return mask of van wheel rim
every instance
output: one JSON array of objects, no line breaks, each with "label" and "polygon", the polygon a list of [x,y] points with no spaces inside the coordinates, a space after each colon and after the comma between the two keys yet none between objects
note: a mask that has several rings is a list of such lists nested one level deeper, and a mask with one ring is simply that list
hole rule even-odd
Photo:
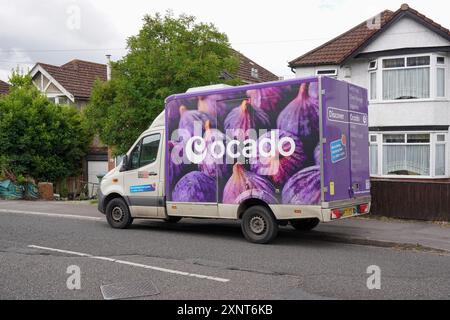
[{"label": "van wheel rim", "polygon": [[112,210],[112,217],[115,222],[121,222],[123,220],[124,214],[122,208],[118,207],[114,207]]},{"label": "van wheel rim", "polygon": [[258,215],[251,218],[250,223],[250,230],[254,233],[259,235],[265,232],[267,226],[265,221],[263,217],[259,215]]}]

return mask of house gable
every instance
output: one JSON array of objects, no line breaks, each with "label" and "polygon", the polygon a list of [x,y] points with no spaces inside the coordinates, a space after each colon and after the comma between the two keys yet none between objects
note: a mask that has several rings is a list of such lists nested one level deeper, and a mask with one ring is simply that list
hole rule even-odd
[{"label": "house gable", "polygon": [[[62,85],[46,70],[38,63],[30,72],[30,74],[36,87],[43,93],[48,95],[50,93],[54,95],[55,93],[63,95],[67,97],[70,101],[75,102],[74,96]],[[51,92],[46,91],[51,87]]]},{"label": "house gable", "polygon": [[365,47],[361,52],[362,53],[375,52],[382,51],[405,48],[441,47],[450,45],[450,41],[434,31],[415,20],[407,16],[406,15],[388,28],[376,39]]}]

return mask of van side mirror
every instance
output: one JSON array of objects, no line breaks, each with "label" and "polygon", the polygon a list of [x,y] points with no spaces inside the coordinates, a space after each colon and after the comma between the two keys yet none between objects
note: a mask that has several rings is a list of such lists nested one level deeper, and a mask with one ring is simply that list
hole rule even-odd
[{"label": "van side mirror", "polygon": [[120,170],[120,172],[123,172],[128,170],[129,168],[129,162],[128,155],[125,155],[122,160],[122,164]]}]

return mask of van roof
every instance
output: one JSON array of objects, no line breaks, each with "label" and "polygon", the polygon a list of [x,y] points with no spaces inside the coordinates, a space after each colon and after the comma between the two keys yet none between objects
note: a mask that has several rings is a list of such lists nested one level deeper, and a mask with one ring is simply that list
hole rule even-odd
[{"label": "van roof", "polygon": [[248,85],[236,86],[228,88],[220,89],[211,89],[202,91],[186,93],[172,95],[166,98],[165,102],[166,104],[174,100],[179,99],[184,99],[192,97],[203,96],[207,95],[218,94],[231,93],[239,91],[246,90],[258,89],[275,86],[279,86],[293,84],[305,82],[311,82],[311,80],[318,80],[320,76],[312,76],[314,77],[298,78],[287,80],[275,81]]}]

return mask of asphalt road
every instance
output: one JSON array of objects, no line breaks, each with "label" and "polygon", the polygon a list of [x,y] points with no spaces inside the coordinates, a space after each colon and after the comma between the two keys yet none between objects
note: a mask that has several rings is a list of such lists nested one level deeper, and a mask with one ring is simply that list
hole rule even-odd
[{"label": "asphalt road", "polygon": [[[139,284],[154,285],[153,295],[144,299],[450,299],[450,256],[444,254],[338,243],[323,240],[307,233],[300,234],[288,227],[283,227],[275,243],[268,245],[257,245],[246,242],[242,237],[238,223],[209,220],[183,220],[177,224],[152,221],[137,221],[129,230],[112,230],[101,215],[68,218],[63,216],[33,215],[18,212],[10,213],[5,210],[0,213],[0,299],[103,299],[100,286],[121,283],[128,288],[134,288]],[[367,289],[367,268],[372,265],[379,266],[381,271],[381,290],[371,290]],[[81,272],[81,290],[68,290],[66,282],[69,276],[67,267],[77,265]],[[55,209],[66,215],[63,205]]]}]

